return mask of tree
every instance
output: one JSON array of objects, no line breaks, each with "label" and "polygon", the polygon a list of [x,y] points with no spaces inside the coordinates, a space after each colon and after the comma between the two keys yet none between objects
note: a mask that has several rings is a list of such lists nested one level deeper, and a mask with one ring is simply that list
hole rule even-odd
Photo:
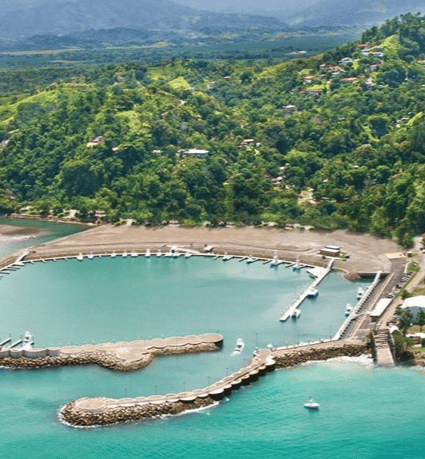
[{"label": "tree", "polygon": [[410,327],[412,322],[413,316],[413,315],[409,308],[406,308],[400,318],[399,323],[399,328],[402,332],[405,336],[407,331]]},{"label": "tree", "polygon": [[422,326],[425,325],[425,312],[422,308],[419,310],[418,317],[418,323],[420,327],[420,331],[422,332]]}]

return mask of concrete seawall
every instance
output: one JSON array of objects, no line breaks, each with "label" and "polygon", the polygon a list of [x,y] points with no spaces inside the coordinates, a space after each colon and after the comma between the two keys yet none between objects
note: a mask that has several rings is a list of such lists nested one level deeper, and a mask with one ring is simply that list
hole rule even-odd
[{"label": "concrete seawall", "polygon": [[197,336],[176,337],[164,339],[157,339],[145,341],[140,340],[126,343],[122,342],[68,347],[57,349],[33,349],[28,351],[8,349],[0,350],[0,366],[12,368],[23,368],[28,369],[55,366],[94,364],[110,369],[120,371],[134,371],[145,367],[151,363],[155,356],[216,351],[222,347],[223,337],[217,334],[206,334]]},{"label": "concrete seawall", "polygon": [[93,426],[141,420],[166,415],[174,415],[201,408],[211,406],[228,394],[244,385],[248,385],[276,367],[285,368],[309,361],[324,360],[337,357],[346,356],[352,357],[371,353],[366,344],[362,342],[352,341],[348,342],[335,342],[314,344],[291,349],[259,350],[247,366],[227,377],[203,389],[176,394],[170,394],[163,396],[154,395],[149,397],[130,398],[117,400],[104,398],[86,398],[73,401],[64,406],[60,412],[62,420],[74,426]]}]

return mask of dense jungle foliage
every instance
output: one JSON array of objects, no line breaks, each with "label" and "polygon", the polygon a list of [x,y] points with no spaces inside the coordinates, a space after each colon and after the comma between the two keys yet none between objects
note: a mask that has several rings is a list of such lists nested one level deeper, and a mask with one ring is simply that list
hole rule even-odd
[{"label": "dense jungle foliage", "polygon": [[[248,62],[232,61],[174,60],[158,65],[131,63],[101,67],[29,92],[0,97],[0,186],[3,191],[0,208],[4,212],[28,206],[39,211],[77,209],[83,217],[91,211],[103,211],[109,219],[132,218],[139,222],[156,224],[166,220],[177,220],[186,224],[199,224],[207,220],[214,225],[224,221],[247,223],[275,222],[282,225],[296,222],[321,228],[344,228],[395,237],[407,247],[414,236],[425,229],[425,17],[408,14],[365,32],[360,43],[354,42],[311,58],[269,65],[259,60]],[[200,158],[186,153],[192,149],[209,150],[206,158]]]}]

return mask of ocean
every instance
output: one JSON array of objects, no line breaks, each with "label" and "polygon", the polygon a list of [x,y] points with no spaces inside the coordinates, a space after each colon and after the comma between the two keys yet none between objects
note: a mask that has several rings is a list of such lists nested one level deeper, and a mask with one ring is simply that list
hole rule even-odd
[{"label": "ocean", "polygon": [[[279,315],[311,281],[306,272],[280,266],[276,269],[258,262],[253,264],[193,257],[189,259],[124,258],[77,261],[73,260],[30,264],[0,279],[0,337],[17,338],[28,329],[34,334],[37,347],[139,339],[216,332],[224,335],[224,347],[217,352],[156,358],[146,369],[132,373],[118,373],[94,366],[55,368],[34,371],[0,369],[0,404],[2,408],[2,427],[0,435],[0,458],[14,458],[25,455],[35,458],[187,458],[327,458],[340,456],[350,458],[425,458],[422,423],[425,400],[424,371],[410,368],[376,369],[368,358],[344,359],[304,365],[268,374],[250,386],[243,387],[212,408],[179,416],[93,429],[77,429],[61,424],[57,411],[70,400],[87,396],[125,397],[172,393],[205,386],[242,366],[250,358],[255,347],[278,346],[332,336],[345,318],[344,312],[347,302],[354,304],[358,283],[347,282],[339,273],[331,273],[319,286],[319,296],[303,303],[300,319],[279,323]],[[310,395],[322,405],[318,413],[311,413],[302,407]],[[231,357],[237,338],[243,338],[246,347],[240,356]]]}]

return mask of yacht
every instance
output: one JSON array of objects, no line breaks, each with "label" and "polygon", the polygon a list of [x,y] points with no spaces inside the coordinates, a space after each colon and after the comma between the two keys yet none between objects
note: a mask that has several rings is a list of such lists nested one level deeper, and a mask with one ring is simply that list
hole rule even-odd
[{"label": "yacht", "polygon": [[293,312],[291,317],[294,319],[298,319],[300,317],[300,313],[301,313],[299,309],[295,309],[295,311]]},{"label": "yacht", "polygon": [[317,288],[313,287],[308,291],[307,296],[310,297],[317,297],[318,293],[319,293]]},{"label": "yacht", "polygon": [[359,287],[357,292],[356,299],[359,300],[361,299],[364,293],[364,291],[362,287]]},{"label": "yacht", "polygon": [[131,252],[131,257],[134,257],[132,258],[138,257],[138,253],[134,251]]},{"label": "yacht", "polygon": [[89,256],[88,254],[88,259],[92,260],[94,257],[93,252],[90,252]]},{"label": "yacht", "polygon": [[232,356],[240,354],[244,348],[244,341],[240,338],[238,338],[237,341],[236,346],[232,354],[230,355]]},{"label": "yacht", "polygon": [[231,259],[233,257],[229,255],[228,255],[226,251],[225,253],[222,260],[225,261],[227,261]]},{"label": "yacht", "polygon": [[112,254],[111,253],[111,258],[115,258],[116,257],[116,253],[114,250]]},{"label": "yacht", "polygon": [[298,259],[297,260],[294,265],[293,268],[293,270],[299,270],[301,269],[301,265]]},{"label": "yacht", "polygon": [[252,263],[256,261],[252,256],[248,256],[247,261],[246,259],[247,264],[248,264]]},{"label": "yacht", "polygon": [[275,253],[273,259],[269,265],[273,267],[278,266],[279,262],[278,256],[276,252]]},{"label": "yacht", "polygon": [[345,315],[348,316],[350,315],[353,308],[352,307],[350,304],[347,304],[345,311]]},{"label": "yacht", "polygon": [[83,256],[82,253],[78,253],[80,254],[76,257],[78,261],[82,261],[83,260]]},{"label": "yacht", "polygon": [[29,331],[26,331],[25,335],[22,342],[22,345],[21,349],[24,350],[30,350],[34,344],[33,337]]},{"label": "yacht", "polygon": [[146,258],[150,258],[151,254],[149,247],[146,251],[145,256]]},{"label": "yacht", "polygon": [[163,255],[168,258],[169,258],[173,257],[173,253],[170,251],[167,252]]},{"label": "yacht", "polygon": [[318,411],[320,407],[320,405],[311,398],[313,397],[310,397],[308,402],[304,404],[304,407],[309,410],[312,411]]},{"label": "yacht", "polygon": [[128,254],[126,250],[124,253],[123,251],[122,257],[125,258],[129,255]]},{"label": "yacht", "polygon": [[160,249],[159,248],[156,254],[156,257],[162,257],[162,253]]},{"label": "yacht", "polygon": [[190,252],[186,252],[184,256],[185,258],[189,258],[192,257],[193,254]]}]

